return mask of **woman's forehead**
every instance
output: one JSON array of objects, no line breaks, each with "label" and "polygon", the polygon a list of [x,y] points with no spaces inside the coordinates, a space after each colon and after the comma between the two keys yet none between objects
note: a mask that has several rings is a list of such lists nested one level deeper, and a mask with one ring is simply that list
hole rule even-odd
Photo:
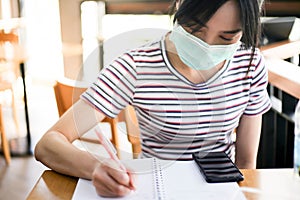
[{"label": "woman's forehead", "polygon": [[218,29],[224,31],[229,31],[236,30],[241,28],[241,24],[240,13],[239,7],[236,1],[228,1],[219,8],[216,12],[208,21],[205,25],[207,28],[212,29]]}]

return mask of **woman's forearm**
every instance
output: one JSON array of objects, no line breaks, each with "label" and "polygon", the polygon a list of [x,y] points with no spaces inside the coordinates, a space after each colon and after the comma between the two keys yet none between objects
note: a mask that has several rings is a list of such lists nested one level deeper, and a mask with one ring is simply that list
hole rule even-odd
[{"label": "woman's forearm", "polygon": [[54,131],[48,131],[42,138],[38,143],[35,148],[35,158],[42,163],[48,167],[60,173],[83,178],[90,179],[92,178],[92,174],[96,166],[101,163],[91,154],[89,152],[83,151],[79,149],[68,141],[64,135],[58,132]]},{"label": "woman's forearm", "polygon": [[237,135],[236,142],[236,156],[235,161],[237,165],[239,168],[248,169],[252,169],[256,168],[256,162],[257,156],[260,137],[261,123],[261,119],[262,119],[261,115],[256,115],[258,116],[242,116],[239,127],[237,128],[236,137]]}]

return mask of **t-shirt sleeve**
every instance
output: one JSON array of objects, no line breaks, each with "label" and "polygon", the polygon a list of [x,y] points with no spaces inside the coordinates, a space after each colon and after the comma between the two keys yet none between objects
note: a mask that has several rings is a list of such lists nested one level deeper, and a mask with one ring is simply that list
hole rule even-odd
[{"label": "t-shirt sleeve", "polygon": [[266,67],[264,58],[260,52],[261,51],[257,50],[255,58],[253,62],[254,66],[254,70],[252,74],[252,81],[249,93],[249,99],[248,104],[244,113],[246,115],[256,115],[263,114],[268,111],[271,107],[271,104],[269,96],[267,92],[268,79],[268,75]]},{"label": "t-shirt sleeve", "polygon": [[107,116],[112,118],[116,117],[119,113],[124,108],[132,101],[132,97],[134,93],[134,88],[136,77],[135,64],[131,55],[126,53],[114,61],[109,65],[101,70],[95,82],[81,95],[81,99],[82,99],[99,111],[103,113]]}]

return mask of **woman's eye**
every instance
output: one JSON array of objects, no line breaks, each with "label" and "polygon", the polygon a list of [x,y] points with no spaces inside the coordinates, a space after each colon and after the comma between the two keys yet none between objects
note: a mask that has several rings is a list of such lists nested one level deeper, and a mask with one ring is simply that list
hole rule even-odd
[{"label": "woman's eye", "polygon": [[232,41],[234,39],[232,38],[228,38],[221,36],[220,37],[220,38],[226,41]]}]

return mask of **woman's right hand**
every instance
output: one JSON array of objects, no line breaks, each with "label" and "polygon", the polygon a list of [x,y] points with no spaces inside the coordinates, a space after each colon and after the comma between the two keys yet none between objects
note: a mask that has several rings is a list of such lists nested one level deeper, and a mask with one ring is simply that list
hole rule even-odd
[{"label": "woman's right hand", "polygon": [[126,171],[122,170],[117,162],[111,159],[106,159],[100,163],[95,169],[93,173],[92,180],[94,186],[95,186],[97,194],[101,196],[110,197],[118,197],[128,195],[134,188],[133,177],[130,171]]}]

